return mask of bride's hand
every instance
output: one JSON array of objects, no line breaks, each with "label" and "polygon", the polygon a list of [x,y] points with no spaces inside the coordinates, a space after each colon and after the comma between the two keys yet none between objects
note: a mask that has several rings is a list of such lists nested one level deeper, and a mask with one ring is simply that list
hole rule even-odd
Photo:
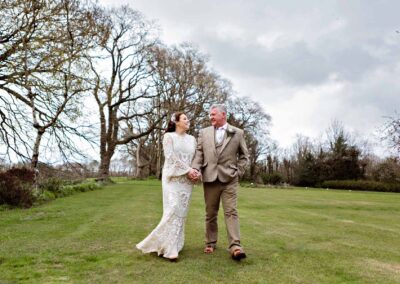
[{"label": "bride's hand", "polygon": [[192,168],[191,168],[188,173],[187,175],[190,180],[191,178],[191,180],[195,178],[196,176],[196,170]]},{"label": "bride's hand", "polygon": [[192,170],[191,168],[188,174],[188,178],[193,181],[198,181],[201,176],[201,173],[197,170],[192,168]]}]

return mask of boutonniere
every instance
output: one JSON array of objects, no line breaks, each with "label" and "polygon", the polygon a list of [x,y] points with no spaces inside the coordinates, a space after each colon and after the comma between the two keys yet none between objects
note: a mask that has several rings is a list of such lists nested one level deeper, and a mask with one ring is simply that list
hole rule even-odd
[{"label": "boutonniere", "polygon": [[233,134],[232,135],[237,131],[235,129],[228,127],[227,129],[227,133],[229,134]]}]

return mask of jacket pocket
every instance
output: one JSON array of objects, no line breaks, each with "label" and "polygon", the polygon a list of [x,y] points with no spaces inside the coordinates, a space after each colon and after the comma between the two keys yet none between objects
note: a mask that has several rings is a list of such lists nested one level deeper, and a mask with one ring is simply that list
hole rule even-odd
[{"label": "jacket pocket", "polygon": [[233,169],[238,170],[238,167],[234,165],[230,164],[229,167]]}]

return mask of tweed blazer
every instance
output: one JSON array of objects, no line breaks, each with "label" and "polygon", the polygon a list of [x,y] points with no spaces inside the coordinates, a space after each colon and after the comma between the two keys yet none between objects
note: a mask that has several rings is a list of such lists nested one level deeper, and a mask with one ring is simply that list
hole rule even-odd
[{"label": "tweed blazer", "polygon": [[202,176],[203,182],[215,182],[217,179],[222,182],[228,182],[232,180],[237,176],[241,177],[244,173],[249,160],[248,151],[244,137],[244,131],[228,124],[224,141],[218,152],[215,143],[215,130],[213,126],[201,129],[199,133],[196,151],[192,164],[192,167],[202,172]]}]

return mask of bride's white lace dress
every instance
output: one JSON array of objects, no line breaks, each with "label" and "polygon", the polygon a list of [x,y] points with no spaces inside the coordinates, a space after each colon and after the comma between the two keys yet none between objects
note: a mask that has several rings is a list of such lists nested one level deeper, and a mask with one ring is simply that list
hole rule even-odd
[{"label": "bride's white lace dress", "polygon": [[169,132],[164,134],[163,142],[163,146],[165,158],[162,174],[163,208],[163,215],[161,221],[153,231],[142,241],[135,246],[144,253],[155,252],[167,258],[177,258],[184,245],[184,228],[193,186],[192,182],[186,176],[190,169],[191,162],[195,153],[196,141],[194,137],[187,134],[181,135],[174,132]]}]

